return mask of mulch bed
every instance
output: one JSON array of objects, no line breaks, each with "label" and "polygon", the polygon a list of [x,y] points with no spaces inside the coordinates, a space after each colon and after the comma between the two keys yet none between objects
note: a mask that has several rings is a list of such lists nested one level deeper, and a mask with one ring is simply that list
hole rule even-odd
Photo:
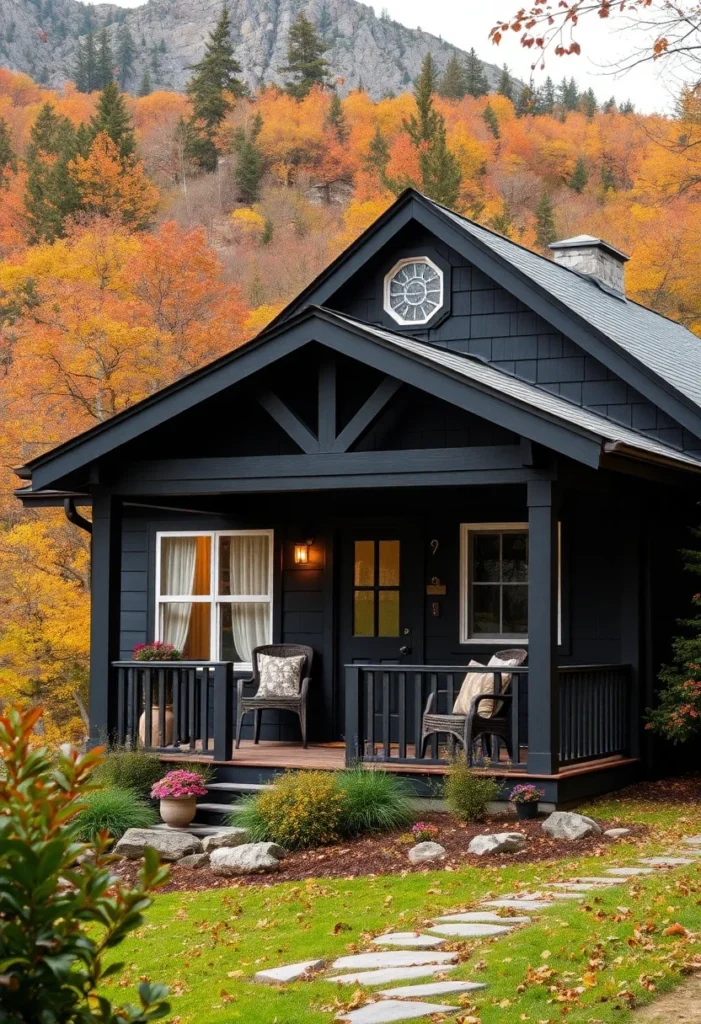
[{"label": "mulch bed", "polygon": [[[261,885],[315,878],[352,878],[361,876],[395,874],[430,869],[487,868],[502,863],[532,863],[574,855],[578,857],[590,854],[612,841],[598,836],[573,842],[552,839],[541,829],[543,819],[531,821],[518,821],[512,816],[501,815],[487,818],[476,824],[466,824],[446,813],[429,812],[421,815],[423,821],[437,825],[440,831],[436,839],[448,852],[443,860],[415,867],[408,862],[407,853],[414,841],[406,831],[367,836],[331,846],[289,853],[281,863],[281,870],[271,875],[251,875],[225,879],[213,875],[207,867],[196,869],[182,868],[176,862],[172,867],[171,879],[161,892],[194,891],[242,885]],[[523,851],[479,857],[466,852],[471,839],[478,834],[518,830],[527,836],[528,841]],[[140,862],[122,861],[116,865],[116,872],[126,880],[135,881]],[[647,831],[643,826],[630,826],[633,830],[632,839],[641,839]],[[606,822],[600,821],[603,828],[610,827]]]}]

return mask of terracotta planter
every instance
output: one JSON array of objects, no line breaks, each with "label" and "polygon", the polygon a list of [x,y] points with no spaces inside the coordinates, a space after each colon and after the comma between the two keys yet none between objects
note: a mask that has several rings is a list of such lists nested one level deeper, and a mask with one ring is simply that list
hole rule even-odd
[{"label": "terracotta planter", "polygon": [[[153,705],[151,709],[151,746],[160,746],[160,717],[158,705]],[[166,705],[165,712],[165,746],[169,746],[173,744],[174,728],[174,718],[172,705]],[[146,741],[146,713],[142,712],[139,719],[139,724],[138,731],[139,741],[143,747]]]},{"label": "terracotta planter", "polygon": [[518,820],[525,820],[537,818],[539,811],[539,806],[538,802],[527,802],[523,803],[515,803]]},{"label": "terracotta planter", "polygon": [[193,796],[184,798],[160,798],[160,814],[163,821],[168,825],[175,828],[183,828],[188,826],[192,821],[196,812],[196,802],[197,798]]}]

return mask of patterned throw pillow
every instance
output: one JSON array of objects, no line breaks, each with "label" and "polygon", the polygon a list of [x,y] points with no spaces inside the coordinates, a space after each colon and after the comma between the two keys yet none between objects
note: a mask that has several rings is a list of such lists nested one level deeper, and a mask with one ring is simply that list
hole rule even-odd
[{"label": "patterned throw pillow", "polygon": [[260,682],[259,688],[256,696],[264,698],[281,697],[295,697],[299,695],[301,680],[301,675],[305,659],[304,655],[285,657],[258,654],[258,663]]},{"label": "patterned throw pillow", "polygon": [[[482,673],[467,673],[453,708],[453,715],[465,715],[469,714],[471,699],[479,693],[495,693],[496,677],[490,672]],[[483,700],[480,704],[478,710],[480,717],[489,718],[503,706],[502,702]],[[503,660],[494,655],[490,659],[487,667],[499,668],[504,667],[516,667],[520,662],[516,659]],[[501,692],[506,693],[511,682],[511,673],[504,673],[501,677]],[[485,667],[478,662],[471,660],[468,667]]]}]

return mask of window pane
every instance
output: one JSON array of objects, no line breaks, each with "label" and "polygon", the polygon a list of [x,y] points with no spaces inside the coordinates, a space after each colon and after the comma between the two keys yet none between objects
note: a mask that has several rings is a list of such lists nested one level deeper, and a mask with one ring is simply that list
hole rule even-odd
[{"label": "window pane", "polygon": [[363,540],[361,541],[355,541],[354,564],[354,582],[355,586],[372,586],[375,582],[374,560],[375,554],[375,542],[371,540]]},{"label": "window pane", "polygon": [[219,537],[219,595],[268,595],[270,576],[270,539],[268,535],[238,535]]},{"label": "window pane", "polygon": [[528,635],[528,587],[524,585],[504,585],[503,590],[503,633],[507,635]]},{"label": "window pane", "polygon": [[209,603],[168,602],[161,605],[160,614],[160,636],[161,640],[172,645],[183,653],[184,658],[188,660],[210,660],[210,623],[211,607]]},{"label": "window pane", "polygon": [[160,593],[164,596],[176,596],[205,595],[210,593],[211,538],[207,536],[193,536],[187,537],[161,537]]},{"label": "window pane", "polygon": [[374,624],[375,592],[372,590],[354,590],[354,625],[353,632],[354,636],[375,636],[375,631]]},{"label": "window pane", "polygon": [[498,582],[500,578],[500,534],[474,533],[473,540],[472,578],[476,582]]},{"label": "window pane", "polygon": [[528,533],[504,533],[502,540],[502,578],[504,582],[521,582],[526,583],[528,579]]},{"label": "window pane", "polygon": [[270,617],[270,603],[234,603],[223,602],[220,606],[220,621],[219,656],[221,660],[248,663],[252,663],[252,652],[255,647],[271,642]]},{"label": "window pane", "polygon": [[379,541],[379,584],[382,586],[398,586],[400,582],[400,542],[395,540],[383,541]]},{"label": "window pane", "polygon": [[501,588],[497,585],[477,585],[472,587],[472,635],[498,635],[500,631],[499,597]]},{"label": "window pane", "polygon": [[399,636],[400,630],[399,626],[400,618],[400,590],[383,590],[378,593],[379,602],[378,609],[378,635],[382,637],[392,637]]}]

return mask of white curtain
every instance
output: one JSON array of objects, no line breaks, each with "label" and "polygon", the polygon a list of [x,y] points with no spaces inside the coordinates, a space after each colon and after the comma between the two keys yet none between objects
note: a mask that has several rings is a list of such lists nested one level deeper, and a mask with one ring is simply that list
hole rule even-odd
[{"label": "white curtain", "polygon": [[[162,539],[161,564],[162,592],[168,595],[186,596],[193,594],[197,549],[197,537],[182,537]],[[183,652],[187,641],[192,611],[192,604],[187,602],[170,602],[163,605],[162,640]]]},{"label": "white curtain", "polygon": [[[269,581],[269,537],[264,535],[230,536],[230,590],[232,595],[268,595]],[[242,603],[232,602],[232,634],[235,647],[241,661],[245,663],[252,663],[252,652],[255,647],[269,642],[270,603]]]}]

